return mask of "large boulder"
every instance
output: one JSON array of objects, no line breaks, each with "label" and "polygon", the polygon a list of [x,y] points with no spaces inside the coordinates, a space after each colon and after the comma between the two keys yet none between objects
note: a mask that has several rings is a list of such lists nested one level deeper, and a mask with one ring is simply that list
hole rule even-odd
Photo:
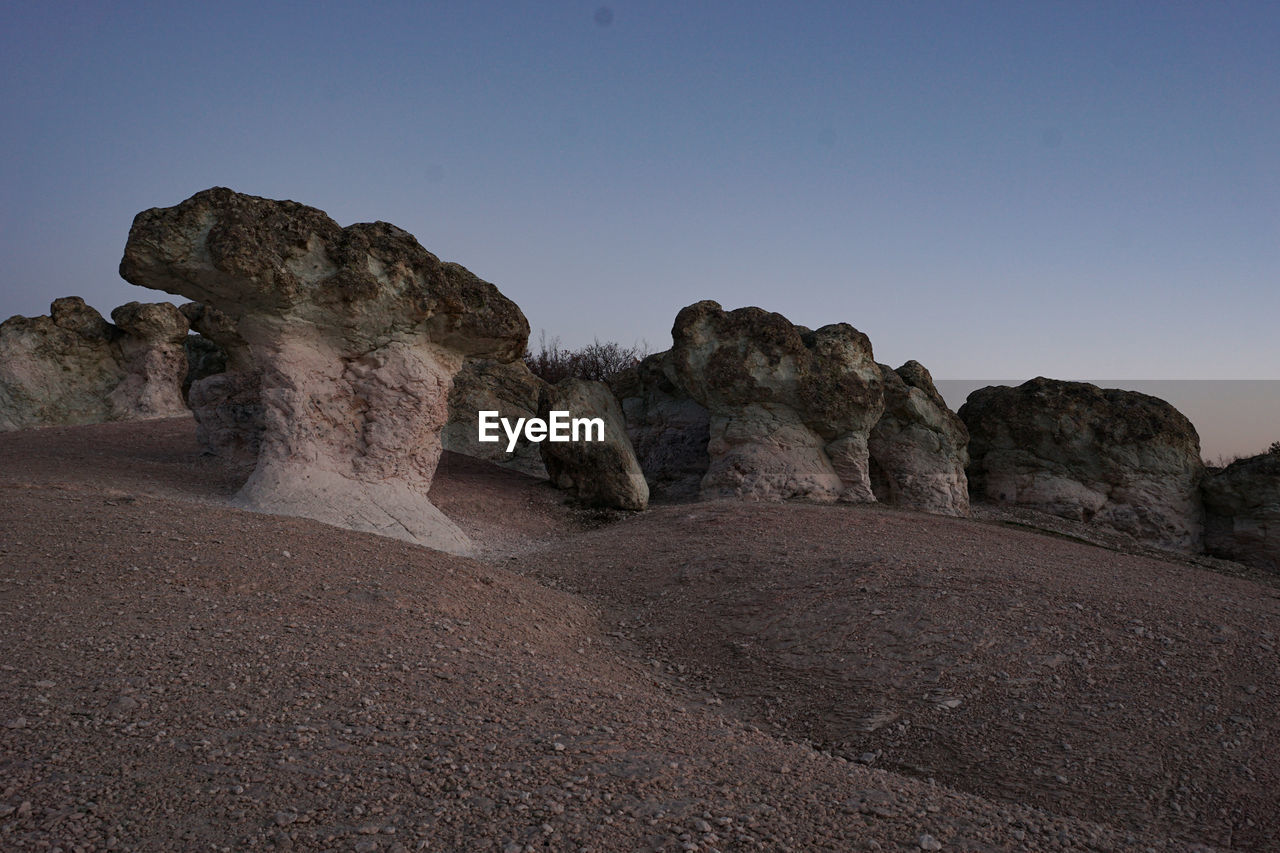
[{"label": "large boulder", "polygon": [[629,438],[653,497],[672,501],[697,499],[701,495],[702,481],[709,467],[710,414],[705,407],[686,396],[664,372],[667,353],[647,357],[639,364],[610,377],[609,384],[621,405]]},{"label": "large boulder", "polygon": [[883,411],[883,381],[868,338],[848,324],[831,324],[814,331],[793,324],[779,314],[752,307],[726,312],[714,301],[702,301],[680,311],[673,327],[673,348],[665,355],[664,372],[671,383],[709,412],[708,467],[699,486],[701,497],[741,497],[766,500],[803,498],[820,501],[874,501],[869,474],[867,437]]},{"label": "large boulder", "polygon": [[532,373],[522,360],[506,363],[486,358],[471,358],[466,361],[454,380],[449,396],[449,419],[441,436],[444,449],[481,459],[540,478],[548,477],[538,444],[521,435],[514,450],[508,453],[506,440],[495,443],[478,441],[478,413],[482,411],[497,411],[500,417],[512,420],[537,417],[540,397],[547,383]]},{"label": "large boulder", "polygon": [[569,491],[585,504],[627,510],[643,510],[648,504],[649,488],[626,434],[625,421],[616,398],[605,383],[570,377],[545,387],[539,403],[539,417],[547,422],[554,411],[566,412],[570,418],[600,418],[603,422],[603,436],[591,435],[596,440],[586,440],[585,430],[579,440],[566,442],[542,441],[539,446],[550,480],[556,487]]},{"label": "large boulder", "polygon": [[885,410],[869,436],[872,487],[877,499],[884,503],[940,514],[964,516],[969,512],[968,484],[965,469],[968,464],[968,432],[963,422],[947,405],[937,390],[927,369],[917,361],[909,361],[895,370],[880,364],[884,385]]},{"label": "large boulder", "polygon": [[1202,486],[1205,511],[1204,546],[1208,553],[1271,571],[1280,571],[1280,453],[1269,452],[1260,455],[1238,460],[1223,469],[1207,475]]},{"label": "large boulder", "polygon": [[958,412],[970,433],[968,479],[973,498],[1028,507],[1067,518],[1103,525],[1128,534],[1142,542],[1164,548],[1195,550],[1200,544],[1203,515],[1198,489],[1203,472],[1198,435],[1189,420],[1164,400],[1135,392],[1100,388],[1091,384],[1036,378],[1016,387],[994,386],[976,390]]},{"label": "large boulder", "polygon": [[[453,377],[468,356],[511,361],[520,356],[527,341],[528,323],[516,305],[460,265],[440,262],[407,232],[383,221],[341,227],[322,211],[290,201],[273,201],[214,187],[174,207],[146,210],[135,218],[120,267],[121,276],[132,283],[185,296],[223,313],[248,356],[245,369],[232,368],[235,354],[228,350],[229,374],[260,371],[258,396],[262,421],[255,468],[235,500],[246,509],[309,517],[344,527],[375,532],[458,553],[468,550],[468,538],[428,500],[427,494],[441,452],[440,433],[448,417],[447,397]],[[247,393],[243,382],[220,399]]]},{"label": "large boulder", "polygon": [[186,368],[184,343],[188,330],[184,317],[169,303],[128,303],[112,311],[113,325],[77,296],[54,300],[50,315],[30,318],[15,315],[0,325],[0,430],[176,416],[187,412],[181,390]]}]

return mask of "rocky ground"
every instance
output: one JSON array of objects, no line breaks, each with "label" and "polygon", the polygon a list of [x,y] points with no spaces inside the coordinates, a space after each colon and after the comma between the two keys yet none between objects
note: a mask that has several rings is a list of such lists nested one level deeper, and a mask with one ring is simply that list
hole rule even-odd
[{"label": "rocky ground", "polygon": [[251,514],[224,506],[245,475],[198,456],[189,419],[0,434],[0,850],[595,850],[1101,850],[1280,849],[1278,591],[1263,580],[1008,526],[1008,519],[956,520],[874,507],[714,503],[665,506],[629,517],[575,511],[537,480],[446,454],[431,498],[482,546],[473,560],[300,519]]}]

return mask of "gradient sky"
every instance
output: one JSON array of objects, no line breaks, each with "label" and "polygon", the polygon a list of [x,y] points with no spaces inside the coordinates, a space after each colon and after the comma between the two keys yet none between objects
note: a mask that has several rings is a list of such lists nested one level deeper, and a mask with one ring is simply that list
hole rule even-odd
[{"label": "gradient sky", "polygon": [[614,2],[465,2],[408,3],[6,3],[0,14],[0,254],[4,261],[0,316],[46,313],[53,297],[78,294],[104,312],[126,301],[170,298],[119,281],[116,270],[133,215],[215,185],[315,205],[344,224],[381,218],[404,227],[441,258],[461,262],[518,302],[538,329],[574,346],[596,337],[664,349],[678,308],[699,299],[765,307],[809,326],[848,321],[869,335],[881,361],[921,360],[939,377],[1009,376],[1280,379],[1280,3],[1186,2]]}]

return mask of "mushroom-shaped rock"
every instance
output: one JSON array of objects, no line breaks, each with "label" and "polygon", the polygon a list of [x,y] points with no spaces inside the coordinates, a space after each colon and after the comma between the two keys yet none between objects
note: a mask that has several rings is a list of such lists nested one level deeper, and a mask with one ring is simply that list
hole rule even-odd
[{"label": "mushroom-shaped rock", "polygon": [[1203,471],[1198,435],[1189,420],[1164,400],[1136,392],[1100,388],[1092,384],[1037,378],[1016,387],[994,386],[974,391],[958,412],[970,432],[968,479],[972,498],[1029,507],[1071,519],[1100,524],[1130,535],[1143,543],[1180,550],[1195,550],[1200,543],[1203,517],[1199,486]]},{"label": "mushroom-shaped rock", "polygon": [[174,207],[145,210],[135,218],[119,271],[134,284],[183,295],[225,314],[259,378],[262,427],[255,469],[237,496],[238,504],[260,511],[309,517],[348,528],[371,531],[454,552],[467,551],[467,537],[426,498],[441,450],[440,432],[447,418],[447,397],[453,375],[469,355],[512,361],[522,353],[528,337],[528,323],[516,305],[460,265],[441,262],[404,230],[383,222],[340,227],[322,211],[290,201],[275,201],[217,188],[202,192]]},{"label": "mushroom-shaped rock", "polygon": [[648,504],[649,488],[626,434],[624,418],[616,398],[605,383],[569,377],[545,388],[540,400],[539,416],[548,423],[553,412],[563,412],[568,419],[600,419],[603,426],[602,435],[585,424],[576,441],[543,441],[539,446],[552,484],[573,494],[585,504],[627,510],[643,510]]},{"label": "mushroom-shaped rock", "polygon": [[478,437],[478,416],[481,411],[497,411],[499,416],[512,422],[537,416],[540,397],[547,383],[532,373],[523,361],[506,363],[484,358],[473,358],[467,360],[455,378],[449,397],[449,419],[442,436],[444,449],[481,459],[540,478],[547,478],[547,473],[538,445],[521,434],[513,451],[508,452],[505,438],[498,442],[479,442]]},{"label": "mushroom-shaped rock", "polygon": [[1274,572],[1280,572],[1280,453],[1270,452],[1235,461],[1225,468],[1205,476],[1202,489],[1205,511],[1204,547],[1208,553]]},{"label": "mushroom-shaped rock", "polygon": [[781,315],[752,307],[726,312],[714,301],[703,301],[682,309],[673,326],[673,346],[664,365],[669,379],[709,413],[708,469],[701,482],[702,497],[735,496],[769,500],[804,498],[822,501],[874,501],[868,469],[868,435],[883,411],[883,381],[868,338],[848,324],[832,324],[813,331],[794,325]]},{"label": "mushroom-shaped rock", "polygon": [[110,323],[78,297],[65,297],[53,301],[50,315],[31,318],[15,316],[0,324],[0,430],[63,424],[79,424],[185,415],[181,386],[186,367],[183,345],[187,332],[186,321],[173,305],[130,303],[112,312],[118,326]]},{"label": "mushroom-shaped rock", "polygon": [[966,516],[969,511],[968,485],[965,470],[968,463],[968,432],[960,418],[946,406],[927,369],[917,361],[908,361],[895,371],[883,364],[885,410],[870,434],[869,441],[873,489],[878,501],[939,514]]}]

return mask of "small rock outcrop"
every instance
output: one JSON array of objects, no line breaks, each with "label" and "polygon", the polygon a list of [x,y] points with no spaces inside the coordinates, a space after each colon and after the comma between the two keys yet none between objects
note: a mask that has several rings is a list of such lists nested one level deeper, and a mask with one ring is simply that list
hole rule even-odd
[{"label": "small rock outcrop", "polygon": [[529,325],[516,305],[460,265],[441,262],[406,231],[384,222],[340,226],[320,210],[289,201],[275,201],[217,188],[199,193],[175,207],[146,210],[135,217],[119,272],[134,284],[183,295],[225,315],[228,333],[243,343],[244,359],[207,327],[199,329],[228,352],[227,388],[200,390],[218,376],[198,381],[191,390],[195,411],[250,402],[255,384],[262,417],[255,469],[235,499],[240,505],[260,511],[309,517],[340,526],[393,536],[459,554],[469,549],[467,537],[426,498],[441,450],[440,433],[448,417],[447,399],[452,378],[469,355],[512,361],[524,351]]},{"label": "small rock outcrop", "polygon": [[947,405],[937,390],[927,369],[917,361],[909,361],[895,370],[880,364],[884,383],[885,410],[869,436],[872,488],[878,500],[885,503],[945,515],[966,516],[969,512],[968,482],[965,471],[968,461],[968,432],[963,422]]},{"label": "small rock outcrop", "polygon": [[538,415],[539,398],[548,383],[532,373],[522,360],[506,363],[484,358],[473,358],[466,361],[454,380],[449,396],[449,420],[441,436],[444,449],[481,459],[540,478],[548,477],[538,444],[529,441],[521,434],[514,451],[508,453],[506,438],[497,443],[478,442],[478,412],[483,411],[498,411],[500,417],[514,421],[519,418],[529,419]]},{"label": "small rock outcrop", "polygon": [[1144,543],[1179,550],[1197,550],[1204,517],[1198,489],[1203,471],[1198,435],[1189,420],[1164,400],[1135,392],[1100,388],[1091,384],[1036,378],[1016,387],[994,386],[975,391],[958,412],[970,433],[968,477],[972,498],[1028,507],[1071,519],[1100,524],[1125,533]]},{"label": "small rock outcrop", "polygon": [[[669,483],[674,491],[687,492],[693,475],[703,469],[697,491],[701,498],[732,497],[766,500],[801,498],[822,501],[873,501],[868,462],[868,435],[883,410],[883,381],[867,337],[847,324],[832,324],[813,331],[792,324],[784,316],[752,307],[725,312],[716,302],[703,301],[681,310],[673,326],[673,349],[650,358],[614,383],[627,411],[628,425],[651,479]],[[706,464],[696,447],[701,443],[702,411],[706,412]]]},{"label": "small rock outcrop", "polygon": [[603,441],[540,442],[539,446],[552,485],[573,493],[583,504],[627,510],[643,510],[649,503],[649,488],[626,433],[625,421],[617,400],[606,384],[572,377],[545,387],[540,399],[538,414],[546,421],[552,411],[568,412],[572,418],[600,418],[603,422]]},{"label": "small rock outcrop", "polygon": [[1203,482],[1202,491],[1205,509],[1204,546],[1207,553],[1270,571],[1280,571],[1280,453],[1269,452],[1236,461],[1225,468],[1207,475]]},{"label": "small rock outcrop", "polygon": [[129,303],[113,310],[111,324],[77,296],[54,300],[50,315],[30,318],[15,315],[0,325],[0,430],[177,416],[187,413],[181,390],[187,367],[184,345],[188,330],[184,317],[169,303]]}]

